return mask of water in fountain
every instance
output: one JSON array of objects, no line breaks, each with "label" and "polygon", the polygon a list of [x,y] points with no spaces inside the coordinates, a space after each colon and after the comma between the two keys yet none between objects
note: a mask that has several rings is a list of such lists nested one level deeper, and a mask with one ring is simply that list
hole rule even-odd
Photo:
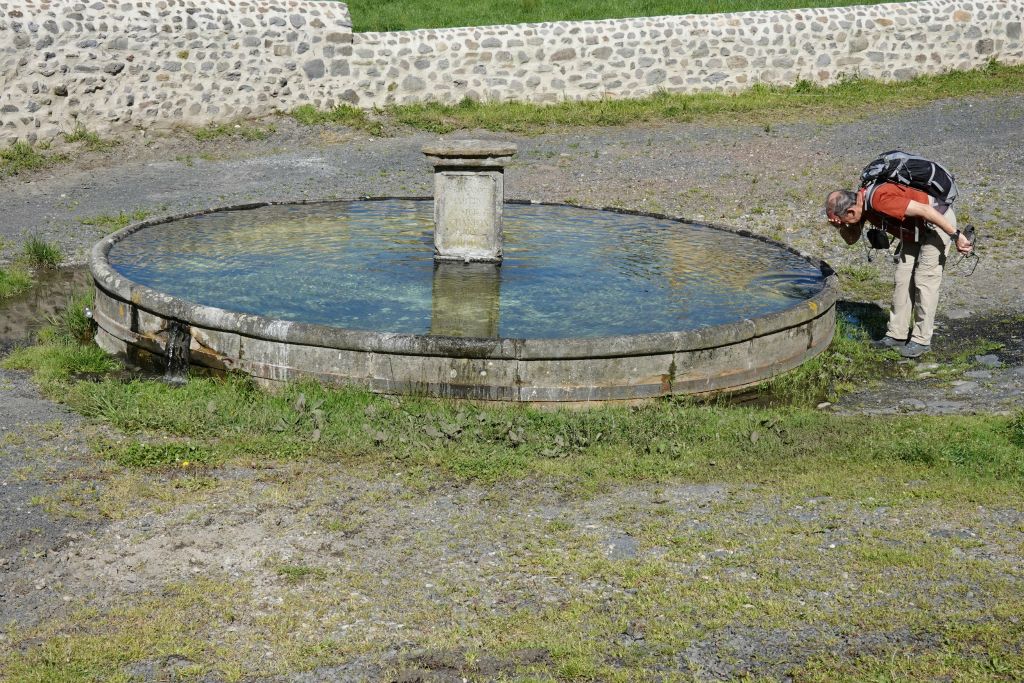
[{"label": "water in fountain", "polygon": [[133,281],[194,303],[275,318],[360,330],[456,336],[534,338],[595,337],[695,329],[762,315],[788,308],[820,291],[825,281],[818,267],[778,246],[706,226],[643,216],[551,205],[507,204],[504,210],[504,264],[434,264],[432,244],[433,219],[430,201],[381,200],[264,207],[246,211],[214,212],[139,231],[115,243],[108,256],[113,268]]}]

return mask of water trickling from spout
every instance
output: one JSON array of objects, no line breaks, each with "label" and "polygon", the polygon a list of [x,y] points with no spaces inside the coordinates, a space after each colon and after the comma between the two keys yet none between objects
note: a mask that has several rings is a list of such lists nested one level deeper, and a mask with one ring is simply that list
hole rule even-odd
[{"label": "water trickling from spout", "polygon": [[180,385],[186,383],[188,379],[189,361],[189,349],[191,340],[190,327],[178,321],[170,321],[167,330],[167,340],[165,350],[166,368],[163,380],[170,384]]}]

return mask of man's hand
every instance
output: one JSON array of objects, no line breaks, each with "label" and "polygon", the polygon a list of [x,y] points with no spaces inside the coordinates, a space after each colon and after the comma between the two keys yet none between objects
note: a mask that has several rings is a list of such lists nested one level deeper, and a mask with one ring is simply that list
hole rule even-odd
[{"label": "man's hand", "polygon": [[965,234],[958,232],[954,245],[961,254],[970,254],[973,250],[973,245],[969,240]]}]

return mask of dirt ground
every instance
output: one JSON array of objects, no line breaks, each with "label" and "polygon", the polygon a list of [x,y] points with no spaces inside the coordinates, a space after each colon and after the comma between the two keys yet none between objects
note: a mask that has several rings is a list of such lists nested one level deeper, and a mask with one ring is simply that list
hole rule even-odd
[{"label": "dirt ground", "polygon": [[[549,650],[525,647],[508,655],[472,654],[472,635],[456,642],[438,641],[423,629],[433,618],[468,625],[566,605],[617,605],[626,616],[634,593],[597,573],[538,572],[544,561],[663,562],[671,550],[639,533],[669,509],[669,524],[723,539],[720,546],[671,568],[689,581],[755,582],[758,568],[742,559],[771,540],[774,553],[814,551],[824,558],[807,563],[803,577],[817,586],[801,598],[816,603],[875,600],[897,603],[905,596],[871,576],[849,576],[829,551],[901,527],[980,564],[1019,597],[1024,508],[969,506],[938,511],[924,499],[889,509],[836,500],[799,500],[730,484],[621,487],[586,499],[566,498],[554,487],[439,486],[413,492],[394,481],[313,463],[221,468],[199,482],[162,473],[127,475],[92,454],[89,443],[104,430],[43,396],[24,373],[0,369],[0,625],[0,650],[15,641],[13,633],[61,618],[77,624],[85,607],[108,615],[118,604],[145,607],[154,595],[188,602],[182,582],[206,582],[208,594],[232,600],[233,614],[207,643],[211,648],[248,648],[240,658],[264,675],[228,670],[202,673],[200,680],[333,681],[498,679],[550,663]],[[508,197],[659,212],[751,229],[825,259],[838,268],[872,269],[884,283],[892,270],[883,258],[868,264],[860,247],[846,248],[822,219],[822,202],[829,189],[854,186],[859,169],[877,152],[901,147],[942,161],[957,173],[961,222],[978,226],[982,261],[970,278],[950,273],[943,285],[934,355],[849,394],[828,410],[858,414],[927,413],[1008,413],[1024,405],[1024,228],[1024,97],[949,100],[848,123],[752,123],[712,126],[689,124],[563,131],[531,138],[466,131],[456,137],[498,137],[515,141],[520,151],[505,180]],[[438,136],[403,130],[383,139],[339,127],[302,127],[282,117],[267,140],[199,142],[185,132],[136,134],[109,153],[75,153],[68,164],[0,181],[0,262],[12,259],[29,233],[59,244],[75,264],[102,234],[95,218],[142,210],[157,216],[249,201],[429,195],[430,169],[419,149]],[[934,631],[848,627],[838,620],[765,629],[743,622],[710,625],[672,657],[672,673],[700,680],[727,680],[747,674],[785,681],[791,668],[825,652],[859,656],[938,647]],[[0,354],[27,337],[61,301],[61,293],[79,270],[0,308]],[[126,680],[189,680],[196,656],[186,643],[125,663]],[[931,600],[953,591],[980,615],[1005,596],[975,587],[972,576],[948,576],[914,585]],[[291,672],[276,643],[359,643],[346,658]],[[627,618],[615,647],[642,659],[657,625]],[[959,355],[968,368],[952,378],[941,369]],[[796,528],[784,541],[765,530]]]}]

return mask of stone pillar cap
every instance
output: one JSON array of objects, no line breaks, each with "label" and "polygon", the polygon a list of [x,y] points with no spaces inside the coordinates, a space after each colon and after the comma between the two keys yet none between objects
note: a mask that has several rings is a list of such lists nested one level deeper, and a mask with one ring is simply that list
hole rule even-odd
[{"label": "stone pillar cap", "polygon": [[462,158],[493,157],[505,157],[513,155],[518,151],[515,144],[506,142],[485,140],[459,139],[457,140],[444,140],[423,147],[422,152],[430,157],[447,158],[453,157]]},{"label": "stone pillar cap", "polygon": [[443,167],[452,168],[465,167],[502,168],[518,150],[515,144],[505,142],[484,140],[469,140],[461,139],[442,141],[425,146],[422,150],[432,164],[436,167]]}]

